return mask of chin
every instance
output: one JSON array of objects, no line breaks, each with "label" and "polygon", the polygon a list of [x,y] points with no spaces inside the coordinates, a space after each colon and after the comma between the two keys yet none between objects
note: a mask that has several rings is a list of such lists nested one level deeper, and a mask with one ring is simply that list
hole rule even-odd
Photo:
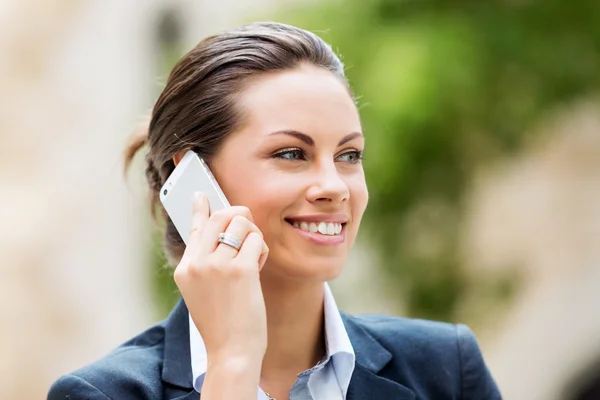
[{"label": "chin", "polygon": [[343,269],[347,257],[320,257],[316,256],[304,257],[287,257],[283,258],[275,257],[271,258],[271,254],[266,266],[274,275],[293,280],[311,282],[324,282],[332,280],[338,277]]}]

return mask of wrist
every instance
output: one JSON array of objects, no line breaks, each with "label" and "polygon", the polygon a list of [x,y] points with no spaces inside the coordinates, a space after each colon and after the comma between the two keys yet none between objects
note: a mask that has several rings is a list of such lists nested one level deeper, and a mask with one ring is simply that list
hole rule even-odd
[{"label": "wrist", "polygon": [[207,354],[207,369],[220,370],[225,370],[233,373],[238,372],[244,372],[250,370],[256,370],[260,371],[262,365],[263,355],[261,354]]},{"label": "wrist", "polygon": [[214,400],[225,400],[234,399],[247,400],[256,399],[257,392],[260,382],[261,367],[262,359],[258,357],[246,355],[221,355],[217,357],[213,353],[208,358],[207,370],[202,388],[202,398]]}]

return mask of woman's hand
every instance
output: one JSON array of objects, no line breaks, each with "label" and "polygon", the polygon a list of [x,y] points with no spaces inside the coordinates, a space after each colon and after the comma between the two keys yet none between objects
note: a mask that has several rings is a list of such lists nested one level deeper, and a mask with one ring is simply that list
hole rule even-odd
[{"label": "woman's hand", "polygon": [[[268,250],[261,232],[252,221],[252,217],[248,208],[235,206],[216,212],[209,216],[209,205],[207,197],[199,192],[195,197],[192,228],[187,247],[181,261],[174,272],[174,279],[185,301],[192,318],[202,337],[206,347],[210,374],[210,365],[216,365],[216,370],[225,365],[232,367],[246,365],[259,371],[267,344],[266,310],[258,273],[266,260]],[[239,251],[228,245],[218,242],[218,237],[223,231],[240,239],[242,243]]]}]

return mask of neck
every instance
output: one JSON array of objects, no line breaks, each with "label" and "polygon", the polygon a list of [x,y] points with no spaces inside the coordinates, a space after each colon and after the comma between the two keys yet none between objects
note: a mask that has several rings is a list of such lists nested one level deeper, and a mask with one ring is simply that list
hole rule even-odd
[{"label": "neck", "polygon": [[279,277],[273,277],[265,274],[261,278],[262,288],[266,306],[268,339],[267,348],[262,366],[263,374],[267,375],[271,372],[292,372],[296,374],[313,367],[325,354],[324,321],[324,294],[322,282],[300,283],[296,281],[283,280]]}]

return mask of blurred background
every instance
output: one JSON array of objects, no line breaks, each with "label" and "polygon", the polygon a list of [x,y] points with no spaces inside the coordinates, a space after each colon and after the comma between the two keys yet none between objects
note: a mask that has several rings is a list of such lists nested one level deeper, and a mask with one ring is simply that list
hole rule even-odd
[{"label": "blurred background", "polygon": [[488,364],[507,400],[600,400],[600,2],[591,0],[489,0],[484,2],[451,0],[255,0],[251,1],[165,0],[3,0],[0,4],[0,372],[0,398],[42,399],[54,379],[99,357],[154,322],[164,318],[178,297],[161,249],[160,236],[150,217],[141,156],[136,159],[127,180],[122,177],[122,153],[130,134],[143,124],[174,62],[206,35],[246,22],[269,19],[294,24],[319,34],[342,56],[361,111],[367,142],[365,165],[371,198],[359,241],[342,277],[331,283],[340,308],[353,313],[374,312],[466,323],[476,332]]}]

